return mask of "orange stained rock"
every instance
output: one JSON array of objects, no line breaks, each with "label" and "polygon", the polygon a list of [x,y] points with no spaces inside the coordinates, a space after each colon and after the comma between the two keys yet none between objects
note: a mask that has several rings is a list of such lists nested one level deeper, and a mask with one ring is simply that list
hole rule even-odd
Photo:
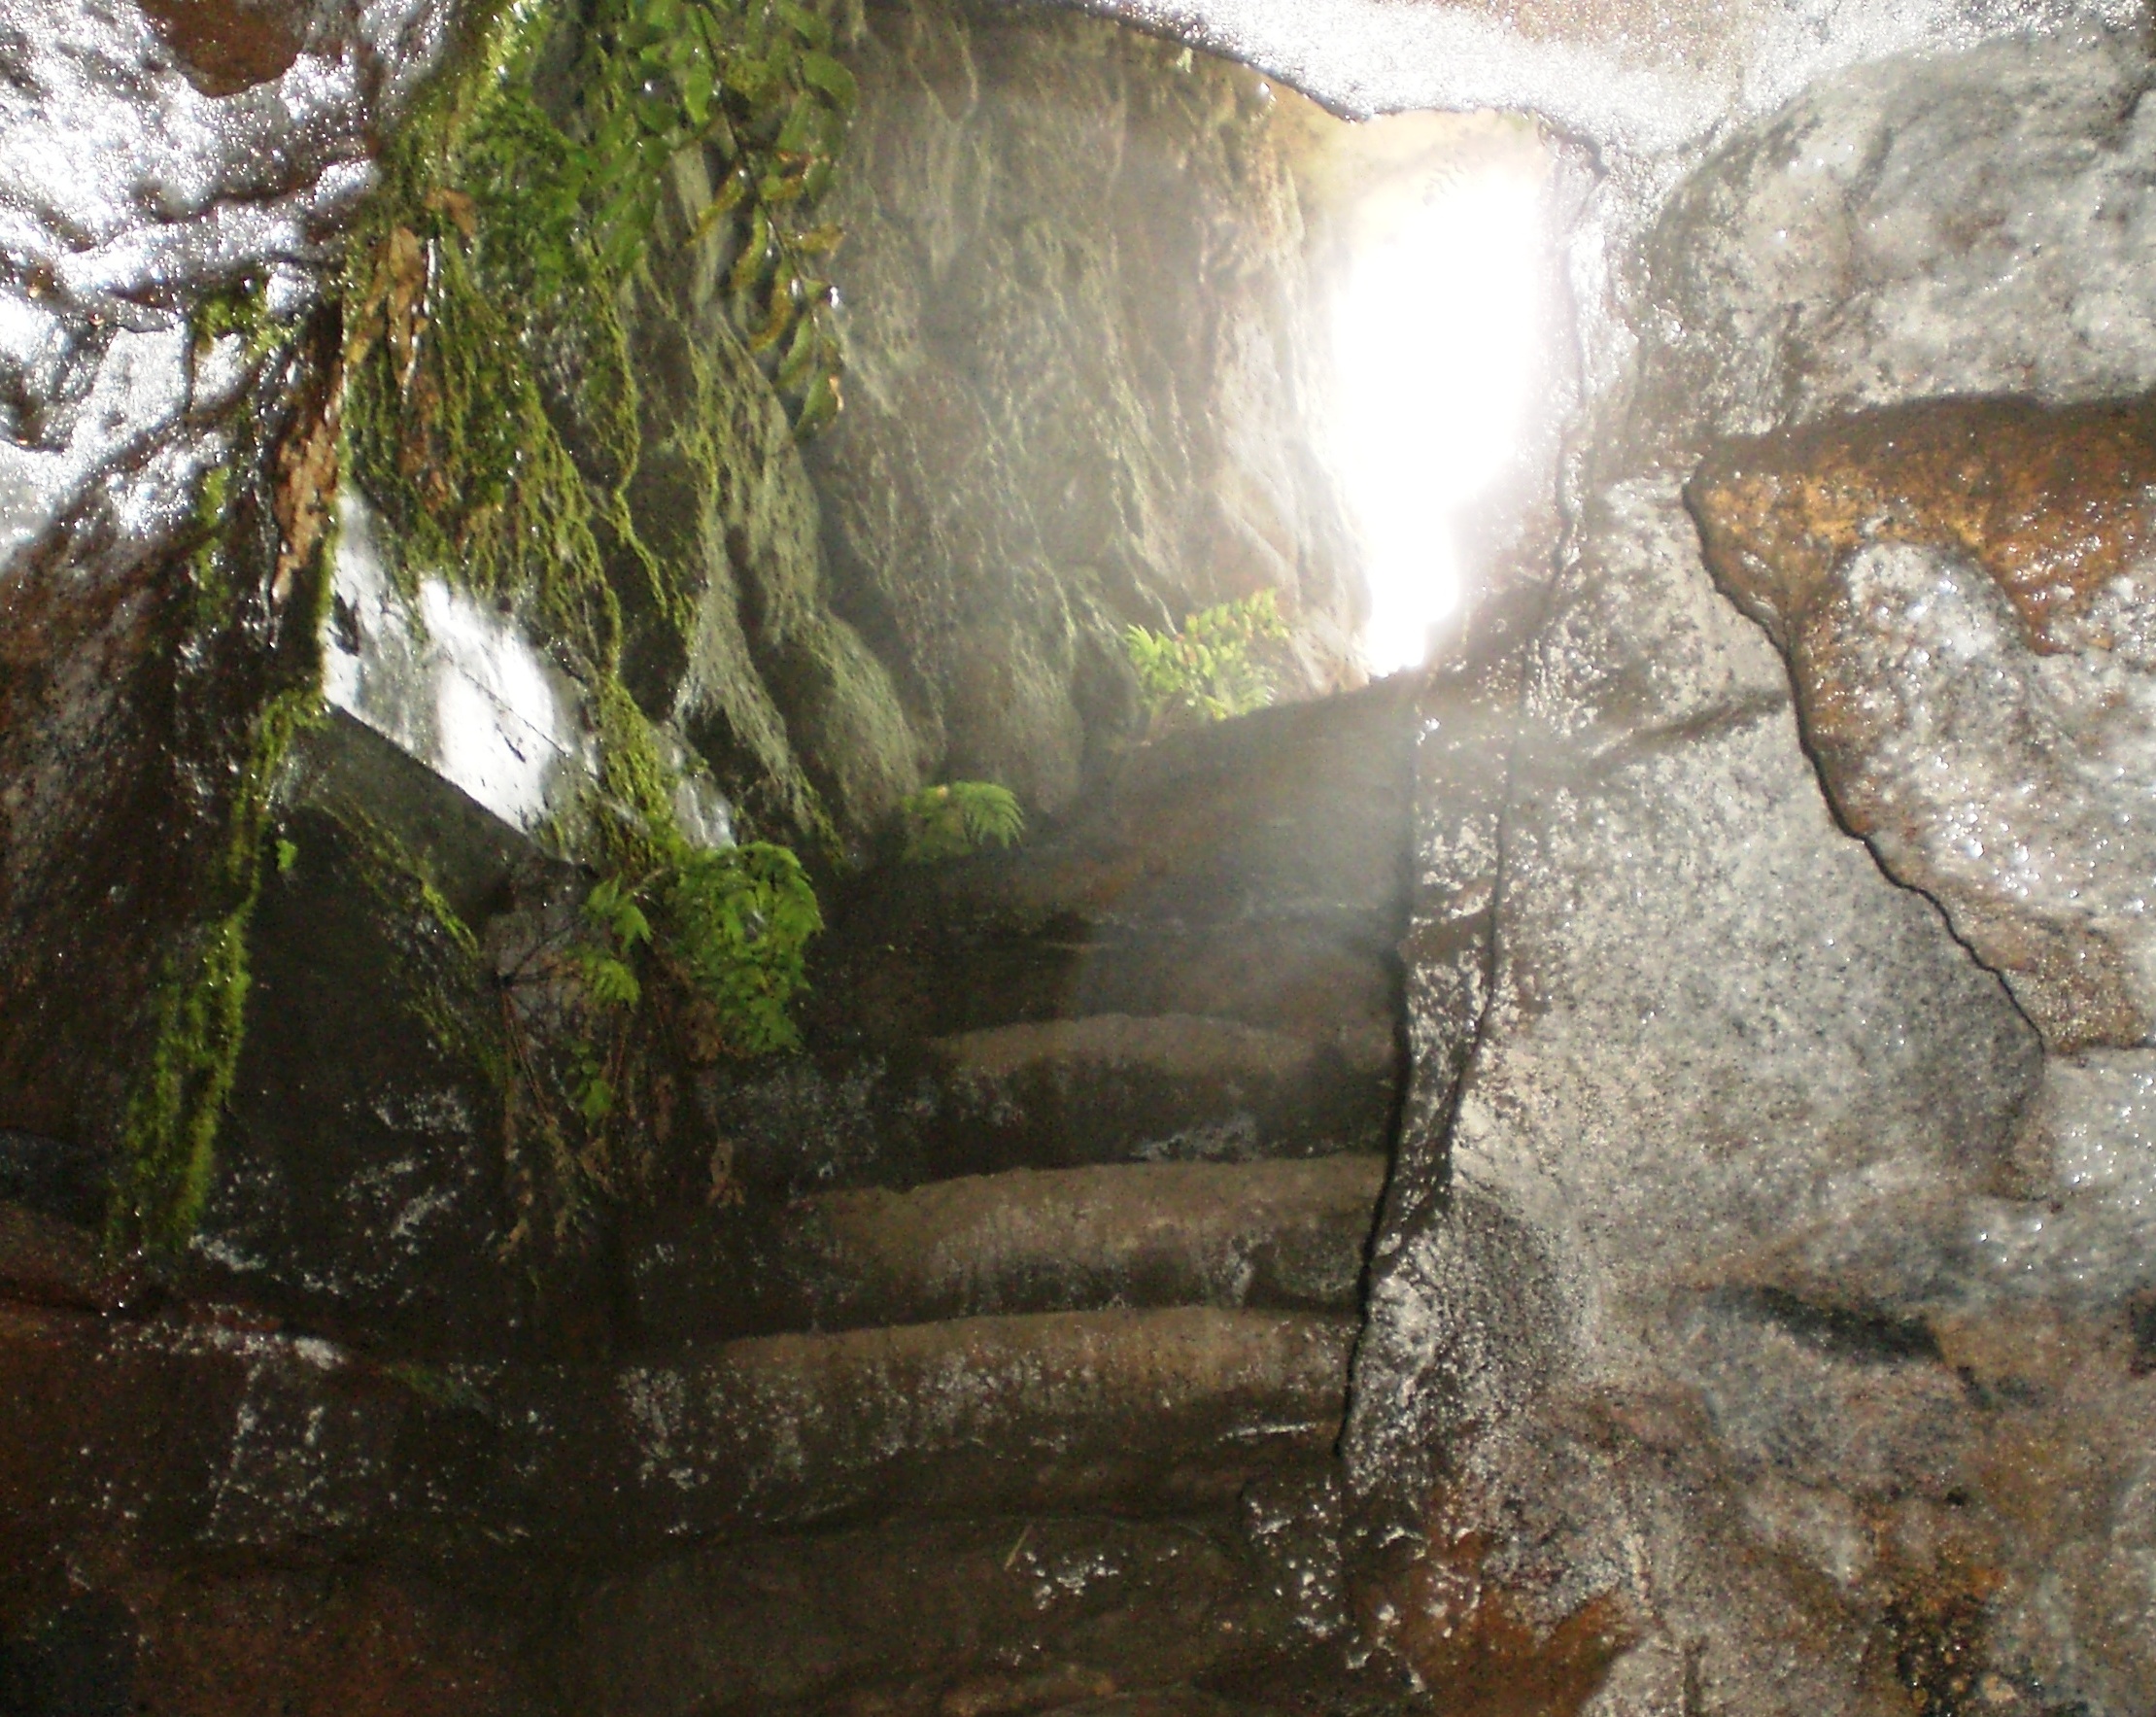
[{"label": "orange stained rock", "polygon": [[1845,558],[1877,542],[1921,545],[1959,552],[1982,567],[2008,596],[2036,650],[2050,654],[2068,646],[2056,629],[2084,610],[2095,594],[2156,547],[2156,398],[2049,407],[2020,398],[1955,397],[1845,415],[1770,435],[1730,440],[1708,457],[1685,490],[1714,575],[1783,641]]},{"label": "orange stained rock", "polygon": [[199,90],[213,97],[230,95],[277,78],[291,66],[300,50],[301,10],[290,0],[139,0],[145,14]]},{"label": "orange stained rock", "polygon": [[1546,1620],[1534,1616],[1531,1596],[1513,1592],[1496,1581],[1486,1564],[1492,1546],[1488,1533],[1451,1524],[1441,1504],[1424,1554],[1405,1567],[1387,1592],[1366,1591],[1361,1595],[1366,1630],[1386,1637],[1421,1678],[1441,1712],[1466,1717],[1574,1717],[1601,1687],[1613,1663],[1635,1642],[1624,1609],[1613,1594],[1596,1595],[1561,1616]]}]

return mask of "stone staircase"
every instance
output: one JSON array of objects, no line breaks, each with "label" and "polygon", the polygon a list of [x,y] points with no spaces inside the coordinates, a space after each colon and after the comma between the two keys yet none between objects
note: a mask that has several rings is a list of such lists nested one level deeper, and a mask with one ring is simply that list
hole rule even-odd
[{"label": "stone staircase", "polygon": [[[1411,717],[1399,695],[1386,691],[1274,712],[1151,748],[1085,813],[1012,854],[876,873],[833,904],[804,1055],[751,1077],[714,1076],[696,1096],[712,1153],[709,1184],[641,1216],[614,1237],[600,1280],[611,1336],[603,1355],[404,1359],[306,1335],[303,1308],[207,1340],[202,1309],[129,1309],[90,1280],[41,1295],[67,1330],[24,1335],[50,1402],[75,1367],[154,1371],[159,1406],[141,1433],[188,1420],[182,1459],[128,1451],[125,1413],[91,1427],[26,1420],[32,1441],[72,1438],[139,1476],[137,1517],[169,1520],[159,1558],[328,1562],[396,1585],[414,1568],[486,1567],[476,1590],[527,1582],[545,1601],[486,1612],[530,1700],[626,1717],[788,1713],[1200,1713],[1393,1709],[1399,1690],[1345,1674],[1333,1458],[1399,1074],[1393,952],[1405,916]],[[95,1506],[61,1503],[113,1473],[74,1473],[59,1449],[27,1479],[59,1540],[97,1530]],[[188,1366],[219,1368],[217,1389],[188,1389]]]}]

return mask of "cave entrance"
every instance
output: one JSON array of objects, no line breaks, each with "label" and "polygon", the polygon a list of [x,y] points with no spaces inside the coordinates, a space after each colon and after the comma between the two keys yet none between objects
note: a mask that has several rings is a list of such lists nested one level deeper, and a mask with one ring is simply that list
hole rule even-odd
[{"label": "cave entrance", "polygon": [[1352,523],[1367,608],[1357,640],[1366,670],[1379,676],[1420,665],[1470,594],[1493,578],[1503,559],[1530,547],[1550,501],[1555,418],[1568,396],[1561,344],[1564,317],[1557,197],[1561,164],[1535,122],[1519,115],[1409,114],[1320,128],[1312,178],[1319,223],[1318,289],[1326,304],[1323,356],[1329,367],[1325,443]]}]

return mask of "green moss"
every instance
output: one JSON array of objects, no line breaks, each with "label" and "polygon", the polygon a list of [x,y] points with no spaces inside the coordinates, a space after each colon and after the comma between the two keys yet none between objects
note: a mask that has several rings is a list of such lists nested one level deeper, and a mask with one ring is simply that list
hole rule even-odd
[{"label": "green moss", "polygon": [[186,569],[189,586],[177,648],[175,764],[197,772],[219,822],[208,851],[175,850],[174,864],[191,870],[197,904],[192,922],[179,933],[144,1009],[149,1047],[120,1122],[121,1163],[108,1214],[108,1243],[169,1256],[185,1246],[199,1218],[213,1170],[217,1133],[239,1061],[249,985],[248,934],[265,871],[274,796],[294,738],[321,715],[319,630],[329,592],[322,571],[334,539],[320,539],[279,614],[273,616],[275,436],[298,429],[305,402],[291,385],[306,331],[270,318],[258,284],[207,299],[192,318],[196,346],[240,332],[256,381],[231,426],[228,456],[199,478]]},{"label": "green moss", "polygon": [[247,993],[246,912],[239,910],[199,935],[195,946],[173,961],[151,1013],[155,1047],[124,1120],[125,1176],[113,1215],[111,1240],[120,1251],[139,1245],[156,1252],[177,1252],[196,1226],[210,1179],[216,1131],[237,1064]]},{"label": "green moss", "polygon": [[149,1013],[154,1045],[122,1123],[123,1166],[109,1219],[109,1243],[121,1252],[139,1247],[167,1255],[183,1249],[198,1221],[214,1166],[216,1137],[242,1048],[249,981],[248,930],[259,895],[274,783],[298,731],[316,717],[320,703],[311,692],[285,692],[268,701],[254,723],[250,755],[234,797],[220,884],[227,904],[171,955]]},{"label": "green moss", "polygon": [[265,282],[256,278],[209,294],[195,306],[188,321],[197,361],[213,343],[233,335],[243,336],[245,361],[261,362],[289,340],[292,331],[269,312]]},{"label": "green moss", "polygon": [[[718,189],[670,240],[703,252],[739,339],[721,341],[762,398],[787,401],[795,434],[809,435],[838,409],[836,301],[816,268],[838,239],[811,214],[832,177],[853,97],[828,0],[598,0],[565,14],[525,4],[494,9],[387,153],[343,278],[345,465],[383,518],[400,581],[436,572],[514,611],[585,689],[598,738],[596,783],[548,832],[557,848],[600,873],[600,887],[651,908],[650,945],[617,945],[588,923],[579,946],[554,949],[526,1002],[513,982],[471,1051],[497,1075],[520,1239],[566,1237],[592,1197],[632,1181],[640,1106],[692,1013],[725,1053],[759,1053],[792,1043],[784,1009],[817,918],[813,892],[791,851],[753,842],[728,855],[695,853],[675,823],[675,777],[637,689],[659,709],[670,679],[625,672],[625,656],[681,667],[695,648],[705,591],[728,552],[707,528],[722,493],[771,452],[733,437],[739,380],[683,326],[656,413],[632,362],[632,315],[655,327],[669,314],[645,254],[678,166],[716,162]],[[750,808],[742,822],[835,846],[831,823],[750,664],[724,699],[751,752],[751,780],[721,768]],[[430,1030],[456,1027],[454,973],[420,975]],[[411,872],[408,857],[378,850],[375,867],[391,877]],[[683,507],[652,506],[671,468]]]}]

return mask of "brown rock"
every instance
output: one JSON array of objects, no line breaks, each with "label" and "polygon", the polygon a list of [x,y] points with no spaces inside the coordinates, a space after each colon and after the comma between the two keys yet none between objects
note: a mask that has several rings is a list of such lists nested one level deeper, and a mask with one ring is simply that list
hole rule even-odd
[{"label": "brown rock", "polygon": [[233,1575],[192,1574],[172,1580],[142,1617],[146,1638],[132,1709],[155,1717],[529,1717],[537,1707],[517,1655],[526,1642],[462,1582],[453,1592],[426,1579],[368,1572],[262,1571]]},{"label": "brown rock", "polygon": [[1705,461],[1685,492],[1699,526],[1710,569],[1728,593],[1786,644],[1846,557],[1868,543],[1907,543],[1956,550],[1981,566],[2009,597],[2036,651],[2050,653],[2074,646],[2069,629],[2096,592],[2155,546],[2156,410],[2145,400],[2055,407],[2016,398],[1943,398],[1831,419],[1781,433],[1728,442]]},{"label": "brown rock", "polygon": [[293,0],[140,0],[159,37],[178,57],[190,82],[206,95],[220,97],[234,94],[281,76],[295,60],[303,43]]},{"label": "brown rock", "polygon": [[2132,794],[2117,784],[2136,773],[2149,601],[2141,569],[2156,543],[2156,410],[2147,399],[2053,408],[2024,400],[1949,398],[1827,420],[1780,434],[1729,442],[1705,462],[1686,492],[1716,578],[1772,635],[1788,658],[1806,738],[1841,819],[1870,842],[1891,874],[1935,898],[1978,955],[2002,975],[2054,1050],[2145,1042],[2153,1023],[2139,925],[2142,867]]}]

